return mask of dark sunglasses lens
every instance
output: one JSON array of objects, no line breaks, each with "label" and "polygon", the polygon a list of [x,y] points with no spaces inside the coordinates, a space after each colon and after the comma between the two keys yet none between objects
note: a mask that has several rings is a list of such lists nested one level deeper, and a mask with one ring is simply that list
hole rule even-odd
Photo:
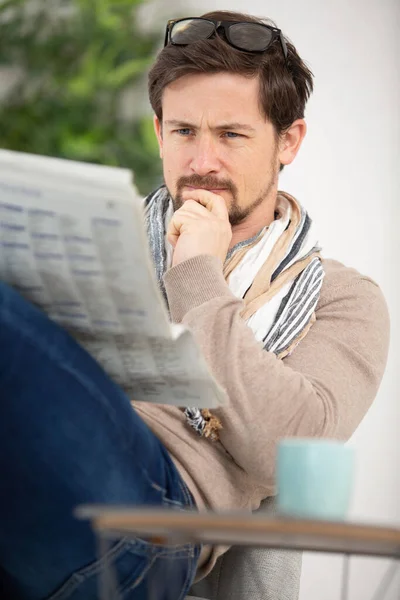
[{"label": "dark sunglasses lens", "polygon": [[185,19],[174,24],[171,31],[171,41],[175,44],[182,45],[189,44],[202,39],[207,39],[214,32],[214,24],[210,21],[199,19]]},{"label": "dark sunglasses lens", "polygon": [[272,32],[261,25],[249,23],[237,23],[229,27],[229,36],[232,43],[239,48],[250,51],[262,51],[266,49],[270,43],[272,38]]}]

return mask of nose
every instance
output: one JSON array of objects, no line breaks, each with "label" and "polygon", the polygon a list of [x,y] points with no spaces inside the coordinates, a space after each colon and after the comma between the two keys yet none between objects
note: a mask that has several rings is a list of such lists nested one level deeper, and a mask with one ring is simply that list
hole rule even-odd
[{"label": "nose", "polygon": [[214,142],[210,136],[201,136],[199,135],[192,147],[193,153],[191,160],[190,167],[193,172],[200,176],[205,176],[209,174],[218,173],[220,169],[220,162],[217,149]]}]

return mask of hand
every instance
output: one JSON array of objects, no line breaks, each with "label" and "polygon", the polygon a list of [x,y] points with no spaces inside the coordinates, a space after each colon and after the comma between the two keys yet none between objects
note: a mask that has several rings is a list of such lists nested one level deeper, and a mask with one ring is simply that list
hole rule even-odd
[{"label": "hand", "polygon": [[173,266],[198,255],[205,254],[218,257],[224,263],[232,236],[232,230],[229,220],[229,216],[225,201],[221,196],[204,189],[183,191],[182,198],[185,202],[174,214],[170,222],[167,233],[167,239],[174,248],[173,261]]}]

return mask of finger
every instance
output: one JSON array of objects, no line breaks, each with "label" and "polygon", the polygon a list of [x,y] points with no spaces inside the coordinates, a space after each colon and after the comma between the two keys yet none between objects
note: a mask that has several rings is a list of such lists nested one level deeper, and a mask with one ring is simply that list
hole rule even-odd
[{"label": "finger", "polygon": [[174,248],[174,250],[177,244],[178,238],[180,236],[172,235],[171,233],[167,233],[167,240],[171,245]]},{"label": "finger", "polygon": [[210,212],[218,216],[224,216],[227,214],[227,210],[225,201],[222,196],[216,194],[207,190],[202,189],[198,188],[200,189],[186,190],[182,193],[182,198],[187,201],[184,203],[186,204],[192,200],[198,203],[206,208]]},{"label": "finger", "polygon": [[193,219],[201,211],[202,216],[210,214],[204,207],[193,201],[190,205],[189,210],[185,209],[185,205],[184,205],[174,213],[169,223],[167,230],[167,238],[170,243],[175,247],[179,237],[182,233],[182,229],[188,221]]},{"label": "finger", "polygon": [[181,215],[185,214],[189,216],[196,215],[204,216],[205,215],[209,215],[210,211],[200,202],[191,198],[184,201],[183,205],[173,214],[179,213]]},{"label": "finger", "polygon": [[167,239],[171,245],[175,248],[176,245],[180,235],[180,231],[182,224],[183,223],[179,220],[173,218],[175,217],[173,217],[170,222],[167,229],[166,236],[167,234]]},{"label": "finger", "polygon": [[190,199],[195,201],[199,203],[205,207],[212,213],[221,218],[228,218],[228,210],[225,201],[223,197],[207,190],[201,189],[195,189],[193,190],[185,190],[182,194],[182,198],[187,201]]}]

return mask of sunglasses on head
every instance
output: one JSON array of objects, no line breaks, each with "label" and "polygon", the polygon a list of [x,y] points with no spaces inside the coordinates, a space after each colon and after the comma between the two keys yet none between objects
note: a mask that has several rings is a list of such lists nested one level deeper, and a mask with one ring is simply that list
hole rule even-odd
[{"label": "sunglasses on head", "polygon": [[187,45],[200,40],[205,40],[217,35],[224,38],[227,43],[239,50],[255,53],[265,52],[278,37],[286,61],[287,57],[287,47],[281,30],[268,25],[250,22],[218,21],[200,17],[194,17],[168,21],[166,29],[164,47],[170,44],[180,46]]}]

